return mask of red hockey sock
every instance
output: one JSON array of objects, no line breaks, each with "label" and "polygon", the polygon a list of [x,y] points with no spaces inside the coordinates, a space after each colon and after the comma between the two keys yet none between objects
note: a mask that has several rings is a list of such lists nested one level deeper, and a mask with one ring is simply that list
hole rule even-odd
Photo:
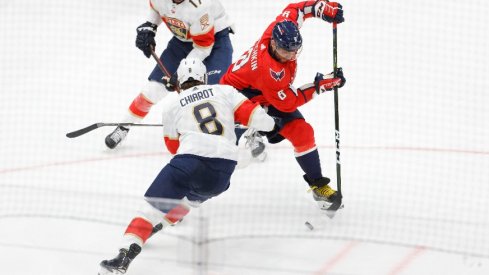
[{"label": "red hockey sock", "polygon": [[125,232],[125,234],[131,234],[139,237],[142,241],[144,244],[151,235],[153,230],[153,225],[148,221],[140,217],[135,217],[131,222],[127,228]]},{"label": "red hockey sock", "polygon": [[179,205],[169,211],[165,216],[165,218],[169,223],[174,224],[181,220],[183,217],[189,213],[190,209],[182,205]]},{"label": "red hockey sock", "polygon": [[129,109],[133,114],[139,117],[144,118],[148,113],[151,108],[154,104],[147,99],[141,92],[133,101],[130,106]]}]

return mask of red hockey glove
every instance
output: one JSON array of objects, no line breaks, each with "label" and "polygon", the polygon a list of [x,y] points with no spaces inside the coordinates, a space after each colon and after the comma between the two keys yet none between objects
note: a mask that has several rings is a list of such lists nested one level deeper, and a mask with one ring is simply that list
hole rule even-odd
[{"label": "red hockey glove", "polygon": [[314,82],[316,89],[316,93],[319,94],[332,90],[335,86],[339,88],[343,87],[346,81],[345,77],[343,75],[342,68],[338,68],[336,72],[336,76],[335,78],[333,72],[329,74],[325,75],[318,73],[316,75]]},{"label": "red hockey glove", "polygon": [[344,22],[343,12],[342,7],[342,5],[336,2],[328,2],[324,0],[319,0],[314,4],[313,8],[313,12],[314,16],[331,23],[333,22],[340,23]]}]

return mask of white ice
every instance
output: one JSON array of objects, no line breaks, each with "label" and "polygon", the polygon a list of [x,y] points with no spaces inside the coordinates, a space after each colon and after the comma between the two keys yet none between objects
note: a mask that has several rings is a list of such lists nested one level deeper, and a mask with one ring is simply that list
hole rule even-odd
[{"label": "white ice", "polygon": [[[209,201],[178,225],[154,236],[126,274],[297,274],[376,275],[489,274],[489,77],[489,32],[489,4],[485,1],[372,1],[343,1],[346,22],[338,26],[338,58],[348,82],[340,91],[341,171],[345,206],[332,221],[316,209],[288,142],[268,146],[268,160],[261,164],[254,163],[234,174],[230,189],[221,196]],[[75,139],[65,138],[66,133],[96,122],[116,122],[121,119],[155,64],[152,59],[146,59],[134,45],[135,29],[146,13],[147,1],[110,0],[61,1],[5,0],[0,3],[0,274],[19,275],[97,274],[99,261],[116,256],[121,235],[137,208],[147,187],[171,156],[165,150],[159,128],[134,128],[118,150],[106,150],[103,139],[113,128],[105,127]],[[252,44],[288,1],[223,1],[224,5],[235,20],[237,33],[232,37],[235,61]],[[316,72],[330,73],[332,66],[332,29],[330,24],[314,19],[305,21],[302,31],[304,40],[295,86],[311,82]],[[308,122],[314,126],[324,174],[336,181],[335,164],[333,94],[320,95],[301,109]],[[157,49],[162,50],[171,35],[162,26],[157,35]],[[144,122],[159,123],[162,104],[158,104]],[[304,224],[307,220],[315,227],[311,232]]]}]

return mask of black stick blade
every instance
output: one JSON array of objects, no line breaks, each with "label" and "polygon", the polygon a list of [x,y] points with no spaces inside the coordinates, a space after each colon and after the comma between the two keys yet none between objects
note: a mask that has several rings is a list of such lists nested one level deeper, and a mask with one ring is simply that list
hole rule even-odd
[{"label": "black stick blade", "polygon": [[71,132],[66,134],[66,137],[70,138],[74,138],[85,134],[98,128],[101,126],[100,123],[96,123],[87,127]]}]

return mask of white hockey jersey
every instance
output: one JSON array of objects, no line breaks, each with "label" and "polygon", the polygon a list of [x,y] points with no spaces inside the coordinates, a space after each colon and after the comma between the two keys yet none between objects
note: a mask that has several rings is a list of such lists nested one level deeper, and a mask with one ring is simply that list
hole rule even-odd
[{"label": "white hockey jersey", "polygon": [[158,25],[164,22],[174,36],[183,41],[188,42],[192,42],[200,47],[207,47],[212,46],[214,34],[226,28],[232,28],[232,23],[228,15],[219,0],[186,0],[179,4],[175,4],[170,0],[150,0],[151,11],[148,20],[153,23]]},{"label": "white hockey jersey", "polygon": [[164,135],[166,144],[170,152],[178,154],[192,154],[207,157],[228,159],[238,161],[238,148],[236,144],[236,136],[234,130],[236,121],[261,131],[270,131],[274,128],[275,122],[259,105],[250,101],[231,86],[223,85],[199,85],[183,91],[176,97],[171,99],[163,113]]}]

